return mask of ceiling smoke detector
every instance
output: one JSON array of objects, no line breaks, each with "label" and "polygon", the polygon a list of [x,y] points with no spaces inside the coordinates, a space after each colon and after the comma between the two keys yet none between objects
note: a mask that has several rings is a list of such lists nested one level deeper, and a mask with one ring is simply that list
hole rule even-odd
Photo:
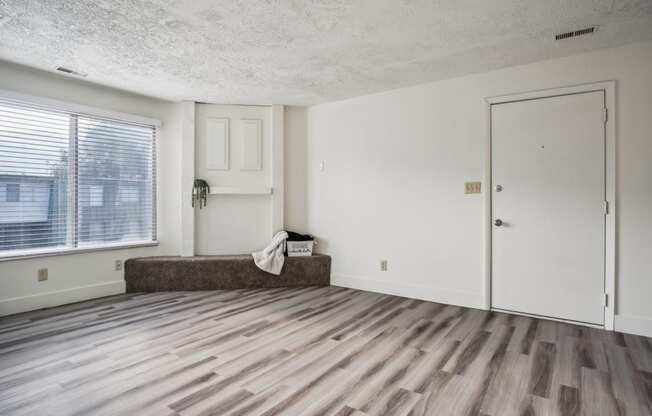
[{"label": "ceiling smoke detector", "polygon": [[57,71],[65,73],[69,75],[73,75],[82,77],[86,77],[87,75],[88,74],[84,73],[65,67],[60,66],[56,68]]},{"label": "ceiling smoke detector", "polygon": [[576,37],[590,34],[594,33],[597,29],[596,25],[582,29],[563,33],[556,34],[555,36],[555,40],[557,41]]}]

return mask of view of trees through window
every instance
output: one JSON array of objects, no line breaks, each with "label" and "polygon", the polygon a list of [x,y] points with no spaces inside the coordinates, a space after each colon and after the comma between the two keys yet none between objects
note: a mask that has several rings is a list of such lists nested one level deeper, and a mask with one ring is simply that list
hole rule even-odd
[{"label": "view of trees through window", "polygon": [[155,127],[139,125],[44,109],[0,100],[0,249],[4,254],[17,250],[53,248],[60,249],[146,241],[154,240],[154,212],[154,149]]}]

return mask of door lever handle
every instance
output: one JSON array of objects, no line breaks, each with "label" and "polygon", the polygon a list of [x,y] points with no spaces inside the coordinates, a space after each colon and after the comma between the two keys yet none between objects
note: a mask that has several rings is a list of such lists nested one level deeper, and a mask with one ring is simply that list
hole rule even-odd
[{"label": "door lever handle", "polygon": [[501,226],[503,225],[503,221],[500,219],[496,219],[494,223],[496,227],[497,226]]}]

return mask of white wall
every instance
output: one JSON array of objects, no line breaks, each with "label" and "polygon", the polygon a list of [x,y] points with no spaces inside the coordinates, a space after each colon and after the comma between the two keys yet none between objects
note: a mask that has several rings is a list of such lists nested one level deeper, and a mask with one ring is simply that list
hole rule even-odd
[{"label": "white wall", "polygon": [[[428,84],[311,107],[308,112],[307,217],[308,229],[321,239],[320,250],[333,255],[333,283],[476,307],[483,304],[483,195],[464,195],[463,182],[482,180],[486,127],[484,97],[613,79],[617,81],[617,256],[617,329],[652,334],[652,259],[652,113],[652,43],[642,43]],[[389,260],[389,272],[379,272],[379,259]],[[299,161],[287,168],[304,169]],[[326,170],[319,172],[319,163],[324,160]],[[295,206],[301,203],[288,192]],[[288,208],[288,214],[295,215],[297,209]]]},{"label": "white wall", "polygon": [[[0,62],[0,89],[13,90],[21,93],[50,98],[111,110],[159,119],[163,123],[158,136],[158,238],[161,246],[124,250],[116,250],[0,262],[0,315],[118,293],[124,292],[123,272],[114,271],[114,260],[146,255],[175,254],[180,253],[181,235],[180,161],[181,149],[181,109],[180,105],[102,87],[8,63]],[[49,268],[49,279],[45,282],[37,282],[37,268]]]},{"label": "white wall", "polygon": [[307,145],[308,141],[307,118],[307,108],[287,106],[285,110],[285,150],[284,154],[285,184],[285,202],[284,206],[285,222],[285,229],[301,233],[307,233]]}]

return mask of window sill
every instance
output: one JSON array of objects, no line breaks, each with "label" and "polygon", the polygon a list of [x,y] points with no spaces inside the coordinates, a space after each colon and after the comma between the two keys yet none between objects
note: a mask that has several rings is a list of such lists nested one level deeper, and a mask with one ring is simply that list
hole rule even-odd
[{"label": "window sill", "polygon": [[10,254],[0,254],[0,262],[46,257],[87,253],[103,251],[129,249],[145,247],[151,247],[160,245],[158,241],[146,241],[144,242],[136,242],[111,245],[91,246],[79,248],[53,249],[33,250],[17,251]]}]

